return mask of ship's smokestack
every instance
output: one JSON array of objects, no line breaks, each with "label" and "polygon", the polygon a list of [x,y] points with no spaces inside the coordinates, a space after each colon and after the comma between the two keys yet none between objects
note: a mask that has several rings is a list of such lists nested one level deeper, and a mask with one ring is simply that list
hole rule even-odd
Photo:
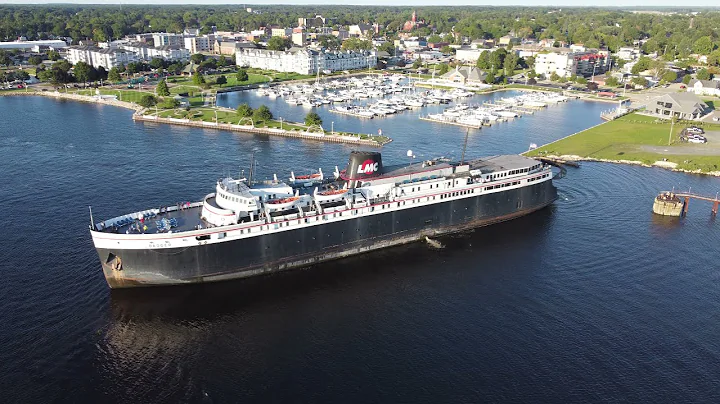
[{"label": "ship's smokestack", "polygon": [[355,187],[357,180],[361,181],[378,176],[383,173],[381,153],[377,152],[357,151],[353,151],[350,155],[347,167],[343,178],[349,182],[347,187],[351,188]]}]

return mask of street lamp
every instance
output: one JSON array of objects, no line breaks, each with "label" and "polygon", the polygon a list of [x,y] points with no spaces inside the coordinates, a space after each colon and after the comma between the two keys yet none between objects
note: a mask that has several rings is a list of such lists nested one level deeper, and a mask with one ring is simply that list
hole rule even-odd
[{"label": "street lamp", "polygon": [[334,121],[332,121],[331,124],[331,132],[333,136],[334,134]]}]

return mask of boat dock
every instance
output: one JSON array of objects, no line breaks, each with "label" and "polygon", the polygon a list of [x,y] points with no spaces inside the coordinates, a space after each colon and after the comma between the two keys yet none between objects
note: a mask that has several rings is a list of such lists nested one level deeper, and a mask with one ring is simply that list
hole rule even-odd
[{"label": "boat dock", "polygon": [[[419,118],[420,120],[432,122],[457,126],[468,128],[479,129],[483,126],[481,125],[475,125],[471,124],[445,120],[435,119],[428,117],[424,117],[420,116]],[[486,123],[487,126],[490,126],[490,123]]]},{"label": "boat dock", "polygon": [[354,117],[368,119],[372,119],[376,116],[372,115],[365,115],[358,113],[350,111],[344,111],[333,108],[330,108],[329,111],[335,113],[343,115],[353,116]]},{"label": "boat dock", "polygon": [[505,104],[497,104],[489,102],[484,102],[483,105],[492,108],[502,108],[517,113],[518,115],[523,114],[534,114],[537,109],[534,109],[521,106],[512,106]]},{"label": "boat dock", "polygon": [[716,216],[720,206],[720,201],[718,193],[715,197],[706,196],[689,192],[685,192],[663,191],[654,199],[653,212],[660,215],[683,217],[687,215],[689,207],[690,200],[693,199],[710,202],[712,203],[711,212],[712,216]]}]

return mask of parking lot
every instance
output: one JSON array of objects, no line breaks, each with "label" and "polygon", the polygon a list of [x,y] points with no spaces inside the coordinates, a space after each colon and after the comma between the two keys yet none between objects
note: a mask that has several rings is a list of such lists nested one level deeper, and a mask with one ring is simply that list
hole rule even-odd
[{"label": "parking lot", "polygon": [[648,145],[640,146],[640,150],[647,152],[651,152],[659,154],[672,155],[695,155],[716,156],[720,156],[720,131],[707,131],[703,134],[707,139],[707,143],[702,144],[686,143],[675,143],[670,146],[650,146]]}]

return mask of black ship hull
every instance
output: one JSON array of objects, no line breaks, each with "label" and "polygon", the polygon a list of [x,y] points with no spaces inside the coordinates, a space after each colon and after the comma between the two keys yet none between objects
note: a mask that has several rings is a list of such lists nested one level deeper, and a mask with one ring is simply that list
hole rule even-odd
[{"label": "black ship hull", "polygon": [[[462,231],[520,217],[548,206],[557,198],[557,191],[550,180],[524,187],[467,198],[357,218],[248,238],[182,248],[158,249],[97,249],[110,288],[116,288],[208,282],[247,277],[305,266],[419,240],[427,236],[434,236]],[[112,257],[121,257],[122,266],[118,266]]]}]

